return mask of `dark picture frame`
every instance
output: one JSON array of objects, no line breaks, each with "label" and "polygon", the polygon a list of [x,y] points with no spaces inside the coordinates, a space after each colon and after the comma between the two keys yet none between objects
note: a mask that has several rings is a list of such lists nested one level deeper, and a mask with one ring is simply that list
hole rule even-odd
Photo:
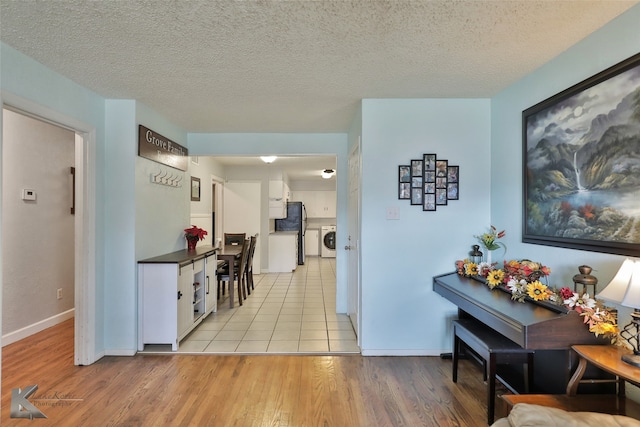
[{"label": "dark picture frame", "polygon": [[423,211],[436,211],[436,204],[435,193],[427,193],[424,195],[423,206]]},{"label": "dark picture frame", "polygon": [[399,182],[411,182],[411,167],[408,165],[400,165],[399,168]]},{"label": "dark picture frame", "polygon": [[420,188],[411,188],[411,205],[422,205],[423,203],[423,190],[420,186]]},{"label": "dark picture frame", "polygon": [[399,185],[399,189],[398,198],[402,200],[403,199],[407,199],[407,200],[411,198],[411,187],[409,182],[400,182]]},{"label": "dark picture frame", "polygon": [[438,159],[435,153],[424,153],[420,159],[411,159],[408,165],[398,165],[398,198],[402,200],[410,200],[410,205],[421,205],[424,211],[435,211],[437,207],[447,205],[449,200],[459,200],[459,166],[449,165],[449,160]]},{"label": "dark picture frame", "polygon": [[640,159],[637,154],[640,148],[640,53],[629,58],[527,109],[522,112],[523,168],[523,242],[552,246],[640,257],[640,215],[636,214],[640,209]]},{"label": "dark picture frame", "polygon": [[191,176],[191,201],[200,201],[201,189],[201,182],[199,178]]}]

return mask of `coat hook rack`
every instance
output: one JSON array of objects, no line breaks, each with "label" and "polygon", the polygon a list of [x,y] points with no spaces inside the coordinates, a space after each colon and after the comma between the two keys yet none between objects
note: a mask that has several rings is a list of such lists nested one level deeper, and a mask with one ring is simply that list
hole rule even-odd
[{"label": "coat hook rack", "polygon": [[150,175],[151,183],[157,184],[170,187],[177,188],[181,188],[182,184],[181,183],[184,177],[184,175],[180,173],[175,173],[168,170],[164,170],[160,169],[157,173],[152,172]]}]

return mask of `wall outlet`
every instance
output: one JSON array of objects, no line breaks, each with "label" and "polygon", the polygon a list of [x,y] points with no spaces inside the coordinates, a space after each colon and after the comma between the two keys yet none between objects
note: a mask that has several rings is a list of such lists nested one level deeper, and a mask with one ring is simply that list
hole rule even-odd
[{"label": "wall outlet", "polygon": [[58,288],[57,291],[57,298],[58,300],[62,299],[63,295],[63,290],[62,288]]}]

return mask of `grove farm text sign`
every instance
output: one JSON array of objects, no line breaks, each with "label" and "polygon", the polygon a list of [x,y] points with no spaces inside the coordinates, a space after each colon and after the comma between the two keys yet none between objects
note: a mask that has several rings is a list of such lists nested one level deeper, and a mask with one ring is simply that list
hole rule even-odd
[{"label": "grove farm text sign", "polygon": [[165,165],[184,171],[188,169],[188,149],[149,129],[142,125],[139,125],[139,146],[138,155]]}]

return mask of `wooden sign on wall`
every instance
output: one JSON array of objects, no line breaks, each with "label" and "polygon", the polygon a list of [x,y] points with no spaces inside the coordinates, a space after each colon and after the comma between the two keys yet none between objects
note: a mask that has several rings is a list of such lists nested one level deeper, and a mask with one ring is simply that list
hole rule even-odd
[{"label": "wooden sign on wall", "polygon": [[153,161],[184,171],[188,169],[188,149],[149,129],[142,125],[139,125],[139,144],[138,155]]}]

